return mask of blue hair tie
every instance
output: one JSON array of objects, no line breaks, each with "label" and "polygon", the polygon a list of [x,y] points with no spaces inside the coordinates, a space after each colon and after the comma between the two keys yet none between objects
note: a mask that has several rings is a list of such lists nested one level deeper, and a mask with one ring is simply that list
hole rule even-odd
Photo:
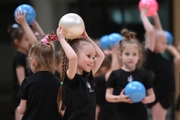
[{"label": "blue hair tie", "polygon": [[18,28],[20,26],[18,24],[14,23],[12,26],[12,28]]}]

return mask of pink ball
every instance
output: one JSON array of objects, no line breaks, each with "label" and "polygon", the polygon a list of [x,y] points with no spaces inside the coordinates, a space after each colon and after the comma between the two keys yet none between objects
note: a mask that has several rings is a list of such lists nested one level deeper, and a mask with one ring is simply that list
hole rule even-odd
[{"label": "pink ball", "polygon": [[158,4],[156,0],[140,0],[138,6],[138,8],[140,11],[143,7],[147,7],[148,8],[147,11],[147,16],[153,16],[158,10]]}]

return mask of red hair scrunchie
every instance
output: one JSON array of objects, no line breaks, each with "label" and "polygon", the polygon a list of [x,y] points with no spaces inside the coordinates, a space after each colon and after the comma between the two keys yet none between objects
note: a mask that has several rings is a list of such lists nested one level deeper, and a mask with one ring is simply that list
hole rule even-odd
[{"label": "red hair scrunchie", "polygon": [[133,37],[129,35],[127,38],[129,39],[127,40],[129,40]]}]

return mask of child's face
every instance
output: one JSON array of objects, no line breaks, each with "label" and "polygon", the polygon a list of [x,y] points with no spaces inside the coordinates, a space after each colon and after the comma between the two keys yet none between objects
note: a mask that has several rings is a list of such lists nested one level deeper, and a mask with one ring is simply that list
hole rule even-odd
[{"label": "child's face", "polygon": [[163,53],[166,49],[167,45],[167,40],[164,32],[161,32],[156,34],[155,47],[155,52],[159,53]]},{"label": "child's face", "polygon": [[92,68],[94,64],[94,61],[96,52],[94,46],[92,44],[88,43],[89,44],[86,44],[83,46],[82,47],[79,51],[78,49],[78,68],[87,72],[91,72],[90,71]]},{"label": "child's face", "polygon": [[135,68],[137,63],[139,59],[139,55],[140,57],[139,52],[139,51],[137,47],[138,46],[133,44],[130,44],[126,45],[121,55],[122,62],[124,67],[128,69]]},{"label": "child's face", "polygon": [[166,49],[167,46],[166,39],[158,39],[160,40],[156,40],[155,45],[155,51],[158,53],[163,53]]},{"label": "child's face", "polygon": [[24,51],[25,52],[27,52],[29,50],[30,46],[29,40],[28,39],[25,33],[22,38],[18,44],[18,49],[20,49]]}]

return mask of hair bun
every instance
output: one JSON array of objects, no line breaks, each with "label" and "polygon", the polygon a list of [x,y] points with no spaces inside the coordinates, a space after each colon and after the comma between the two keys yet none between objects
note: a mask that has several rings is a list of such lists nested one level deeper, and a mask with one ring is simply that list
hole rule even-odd
[{"label": "hair bun", "polygon": [[126,30],[128,29],[123,29],[121,32],[122,36],[128,39],[135,38],[136,34],[133,32]]},{"label": "hair bun", "polygon": [[7,31],[11,34],[14,30],[15,29],[19,28],[19,25],[15,23],[9,26]]}]

